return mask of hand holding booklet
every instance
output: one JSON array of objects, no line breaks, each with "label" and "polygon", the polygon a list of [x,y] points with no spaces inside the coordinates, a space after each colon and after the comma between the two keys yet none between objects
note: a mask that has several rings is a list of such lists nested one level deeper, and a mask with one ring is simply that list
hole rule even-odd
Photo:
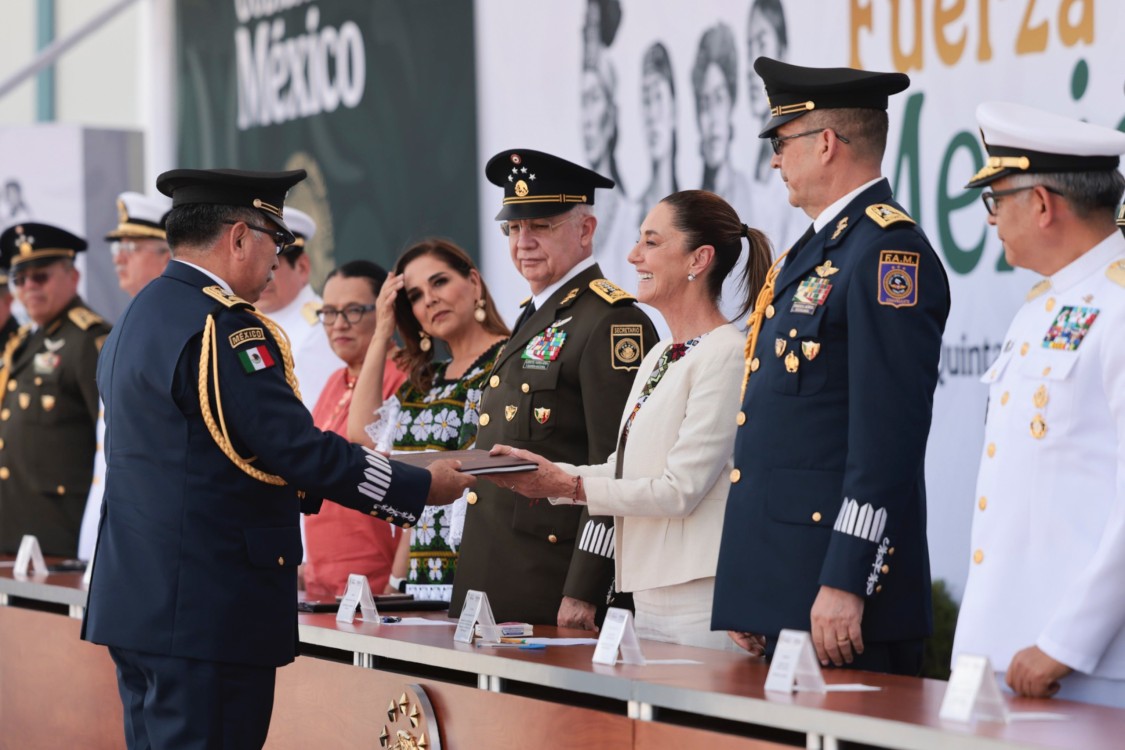
[{"label": "hand holding booklet", "polygon": [[478,475],[533,471],[537,469],[536,462],[509,455],[490,455],[487,450],[477,449],[464,450],[406,453],[399,453],[393,456],[393,460],[412,465],[421,468],[426,468],[431,463],[438,460],[457,460],[462,462],[460,471],[467,474]]}]

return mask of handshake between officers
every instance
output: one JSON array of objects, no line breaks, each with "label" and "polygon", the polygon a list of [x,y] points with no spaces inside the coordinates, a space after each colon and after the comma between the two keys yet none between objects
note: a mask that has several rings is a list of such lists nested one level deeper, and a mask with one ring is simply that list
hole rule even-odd
[{"label": "handshake between officers", "polygon": [[283,218],[284,197],[306,172],[259,173],[228,170],[175,170],[159,176],[156,187],[174,201],[165,226],[175,260],[131,302],[104,345],[96,376],[105,407],[107,478],[83,638],[108,647],[117,669],[128,747],[261,747],[266,740],[272,708],[275,669],[294,660],[297,641],[297,567],[303,557],[298,514],[319,510],[321,497],[410,529],[426,504],[446,504],[459,497],[474,478],[459,473],[457,461],[437,461],[427,470],[405,466],[318,429],[301,401],[285,333],[252,306],[278,267],[278,253],[294,239]]}]

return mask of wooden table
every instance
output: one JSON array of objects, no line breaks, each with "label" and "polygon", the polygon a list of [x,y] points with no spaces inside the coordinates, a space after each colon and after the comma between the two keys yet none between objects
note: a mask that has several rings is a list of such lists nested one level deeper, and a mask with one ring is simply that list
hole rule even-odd
[{"label": "wooden table", "polygon": [[[1115,748],[1125,745],[1125,711],[1062,701],[1009,700],[1011,709],[1066,713],[1066,722],[956,724],[937,719],[945,684],[937,681],[853,672],[825,671],[827,683],[862,682],[883,688],[877,693],[765,694],[766,663],[744,655],[643,641],[646,659],[694,659],[691,665],[602,666],[591,663],[592,646],[550,647],[543,651],[480,648],[452,642],[453,626],[442,614],[401,614],[445,621],[440,626],[335,622],[333,614],[300,614],[299,635],[305,654],[279,671],[275,707],[267,748],[307,750],[311,743],[336,747],[376,747],[387,702],[409,684],[421,685],[431,700],[445,748],[522,747],[656,748],[708,747],[723,750],[767,750],[788,747],[834,748],[840,739],[891,748]],[[78,632],[86,595],[79,572],[18,579],[9,566],[0,570],[0,624],[0,749],[34,747],[122,748],[122,715],[112,664],[105,649],[79,641]],[[536,627],[537,636],[581,636],[579,632]]]}]

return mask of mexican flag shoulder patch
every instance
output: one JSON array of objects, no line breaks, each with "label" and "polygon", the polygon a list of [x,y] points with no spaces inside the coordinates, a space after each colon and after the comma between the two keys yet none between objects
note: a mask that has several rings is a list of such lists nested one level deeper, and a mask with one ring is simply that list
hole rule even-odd
[{"label": "mexican flag shoulder patch", "polygon": [[247,373],[251,373],[269,368],[275,365],[275,361],[265,345],[260,345],[255,347],[237,352],[238,357],[244,369]]}]

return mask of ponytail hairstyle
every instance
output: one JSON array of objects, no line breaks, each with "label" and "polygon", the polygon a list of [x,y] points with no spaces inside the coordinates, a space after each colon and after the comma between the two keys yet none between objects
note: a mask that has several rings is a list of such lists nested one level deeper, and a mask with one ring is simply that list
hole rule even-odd
[{"label": "ponytail hairstyle", "polygon": [[[395,354],[394,361],[407,374],[412,386],[424,393],[432,387],[435,372],[434,347],[424,352],[420,346],[423,329],[412,310],[412,306],[405,293],[401,291],[396,297],[394,304],[396,324],[404,346]],[[456,244],[442,238],[429,238],[414,244],[400,256],[393,269],[394,275],[400,275],[411,262],[423,256],[433,256],[448,266],[452,271],[465,278],[469,278],[472,272],[477,270],[468,254]],[[510,335],[510,331],[502,319],[482,277],[481,280],[481,297],[484,301],[485,321],[477,324],[490,333],[506,337]]]},{"label": "ponytail hairstyle", "polygon": [[715,248],[714,261],[710,264],[704,279],[709,296],[716,303],[720,300],[724,280],[734,269],[741,255],[743,237],[749,242],[749,252],[745,270],[738,286],[742,296],[738,316],[743,317],[748,313],[765,281],[772,260],[773,250],[764,233],[741,222],[736,212],[723,198],[712,192],[701,190],[685,190],[670,194],[661,201],[669,206],[673,213],[672,221],[674,228],[685,235],[688,247],[692,249],[708,244]]}]

